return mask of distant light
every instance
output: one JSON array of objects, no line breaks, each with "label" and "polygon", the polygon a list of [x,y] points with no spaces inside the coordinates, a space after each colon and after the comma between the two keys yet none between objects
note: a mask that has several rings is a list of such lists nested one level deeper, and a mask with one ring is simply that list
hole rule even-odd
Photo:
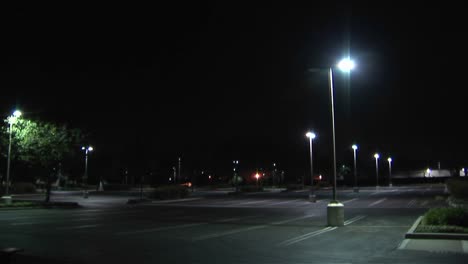
[{"label": "distant light", "polygon": [[273,166],[276,166],[276,163],[273,163]]},{"label": "distant light", "polygon": [[13,112],[13,116],[17,118],[21,116],[22,114],[22,112],[18,110],[16,110]]},{"label": "distant light", "polygon": [[85,148],[84,146],[80,149],[88,151],[93,151],[93,147],[90,146],[86,147]]},{"label": "distant light", "polygon": [[392,162],[392,158],[390,157],[386,160],[390,163]]},{"label": "distant light", "polygon": [[260,177],[259,173],[257,173],[256,172],[255,177],[258,181],[259,176]]},{"label": "distant light", "polygon": [[306,137],[313,139],[317,138],[316,137],[316,134],[312,132],[307,132],[306,135]]},{"label": "distant light", "polygon": [[429,167],[426,171],[427,173],[431,173],[431,169]]},{"label": "distant light", "polygon": [[354,144],[353,146],[352,144],[352,149],[355,150],[359,149],[358,148],[358,146]]},{"label": "distant light", "polygon": [[379,159],[380,155],[377,153],[375,153],[374,156],[375,159]]},{"label": "distant light", "polygon": [[354,61],[348,58],[342,60],[338,63],[338,67],[341,71],[348,72],[353,69],[354,69],[355,65]]}]

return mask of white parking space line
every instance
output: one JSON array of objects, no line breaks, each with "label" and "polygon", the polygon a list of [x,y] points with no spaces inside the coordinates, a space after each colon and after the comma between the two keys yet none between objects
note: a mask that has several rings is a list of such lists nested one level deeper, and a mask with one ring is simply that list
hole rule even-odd
[{"label": "white parking space line", "polygon": [[87,225],[75,226],[67,227],[63,227],[55,228],[58,230],[69,230],[78,229],[93,228],[98,226],[100,225],[95,224],[93,225]]},{"label": "white parking space line", "polygon": [[284,247],[289,246],[307,239],[317,236],[321,234],[335,230],[338,227],[328,227],[308,233],[286,240],[278,244],[277,246]]},{"label": "white parking space line", "polygon": [[144,229],[132,231],[119,232],[115,234],[117,235],[130,235],[135,234],[146,233],[162,231],[170,230],[175,229],[185,228],[197,226],[206,225],[209,223],[207,222],[202,222],[202,223],[183,224],[181,225],[169,226],[154,228],[148,229]]},{"label": "white parking space line", "polygon": [[236,204],[239,205],[243,205],[252,204],[265,202],[269,201],[273,201],[271,200],[253,200],[255,201],[250,201]]},{"label": "white parking space line", "polygon": [[342,202],[343,204],[355,201],[356,200],[358,200],[358,198],[352,198],[354,199],[347,200]]},{"label": "white parking space line", "polygon": [[22,223],[15,223],[9,224],[13,226],[28,225],[32,225],[36,223],[32,222],[24,222]]},{"label": "white parking space line", "polygon": [[279,225],[284,224],[302,219],[311,217],[314,215],[305,215],[307,216],[303,216],[286,220],[273,222],[262,225],[259,225],[242,228],[234,229],[226,231],[200,236],[192,239],[192,242],[210,239],[239,233],[243,232],[248,231],[265,228],[274,225]]},{"label": "white parking space line", "polygon": [[416,200],[412,199],[414,200],[410,200],[412,201],[408,202],[407,207],[410,208],[414,207],[416,204]]},{"label": "white parking space line", "polygon": [[98,219],[94,217],[92,218],[82,218],[70,220],[70,221],[74,222],[85,221],[93,220],[97,220]]},{"label": "white parking space line", "polygon": [[375,202],[371,203],[368,207],[371,207],[381,203],[385,201],[386,200],[388,199],[386,198],[382,198],[384,199],[381,199]]},{"label": "white parking space line", "polygon": [[205,198],[201,197],[196,197],[194,198],[181,199],[171,200],[154,201],[152,201],[153,204],[157,204],[174,203],[181,203],[191,201],[200,200]]},{"label": "white parking space line", "polygon": [[279,205],[281,204],[292,203],[304,200],[302,199],[294,199],[296,200],[291,200],[279,202],[271,203],[267,205],[269,206]]},{"label": "white parking space line", "polygon": [[348,220],[344,222],[344,225],[348,225],[360,220],[366,217],[367,216],[361,215],[359,216],[357,216]]}]

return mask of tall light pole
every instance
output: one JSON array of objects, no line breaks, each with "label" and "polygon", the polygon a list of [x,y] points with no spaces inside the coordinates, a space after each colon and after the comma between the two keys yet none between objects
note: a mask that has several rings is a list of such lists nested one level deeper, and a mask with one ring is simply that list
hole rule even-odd
[{"label": "tall light pole", "polygon": [[[12,115],[8,117],[9,129],[9,142],[8,151],[7,164],[6,181],[5,196],[9,198],[10,173],[10,165],[11,155],[12,135],[13,125],[17,122],[18,118],[22,115],[21,111],[17,110],[15,110]],[[5,198],[8,204],[11,202],[11,199]]]},{"label": "tall light pole", "polygon": [[357,153],[358,146],[355,144],[353,144],[352,147],[353,151],[354,163],[354,192],[359,192],[357,181],[357,155],[356,157]]},{"label": "tall light pole", "polygon": [[387,160],[389,165],[389,187],[392,187],[392,159],[390,156]]},{"label": "tall light pole", "polygon": [[[176,180],[181,181],[181,157],[179,157],[178,160],[178,173],[177,177],[178,179]],[[177,184],[177,181],[176,182]]]},{"label": "tall light pole", "polygon": [[378,167],[378,160],[380,156],[378,153],[375,153],[374,156],[376,164],[376,187],[377,189],[379,185],[378,182],[378,172],[379,174]]},{"label": "tall light pole", "polygon": [[88,176],[88,153],[92,151],[93,151],[93,147],[89,146],[84,147],[83,145],[82,150],[85,151],[85,170],[83,178],[83,184],[85,189],[84,193],[84,197],[87,198],[88,196],[87,190],[86,188]]},{"label": "tall light pole", "polygon": [[233,178],[235,186],[236,193],[237,192],[239,192],[238,183],[238,171],[237,173],[238,168],[237,168],[239,161],[237,160],[233,160]]},{"label": "tall light pole", "polygon": [[[336,188],[337,169],[336,166],[336,144],[335,129],[334,106],[333,78],[333,66],[328,69],[328,74],[330,94],[332,127],[333,151],[333,200],[329,204],[327,208],[327,215],[328,225],[333,226],[344,226],[344,205],[337,201]],[[346,72],[350,72],[355,66],[354,62],[350,58],[345,58],[339,62],[337,66],[341,71]],[[320,71],[317,69],[311,69],[311,71]]]},{"label": "tall light pole", "polygon": [[316,134],[310,131],[306,133],[306,137],[310,138],[309,139],[310,160],[311,179],[311,186],[309,194],[309,201],[312,202],[316,202],[316,197],[314,193],[313,184],[313,155],[312,140],[316,138]]}]

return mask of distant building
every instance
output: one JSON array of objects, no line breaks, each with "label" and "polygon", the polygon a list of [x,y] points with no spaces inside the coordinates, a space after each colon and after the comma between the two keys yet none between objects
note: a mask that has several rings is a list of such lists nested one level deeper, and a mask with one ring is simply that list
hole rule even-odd
[{"label": "distant building", "polygon": [[392,178],[423,178],[442,177],[448,177],[452,176],[450,170],[446,170],[442,169],[441,170],[433,169],[426,169],[422,170],[415,170],[399,172],[393,175]]}]

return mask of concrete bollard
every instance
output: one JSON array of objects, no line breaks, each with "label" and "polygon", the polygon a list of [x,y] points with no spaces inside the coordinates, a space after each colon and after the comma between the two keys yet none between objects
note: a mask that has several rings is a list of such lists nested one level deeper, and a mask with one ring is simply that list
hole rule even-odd
[{"label": "concrete bollard", "polygon": [[12,197],[10,196],[5,196],[1,197],[1,199],[5,204],[10,205],[12,202]]},{"label": "concrete bollard", "polygon": [[344,205],[340,203],[329,203],[327,207],[327,222],[328,226],[344,226]]}]

